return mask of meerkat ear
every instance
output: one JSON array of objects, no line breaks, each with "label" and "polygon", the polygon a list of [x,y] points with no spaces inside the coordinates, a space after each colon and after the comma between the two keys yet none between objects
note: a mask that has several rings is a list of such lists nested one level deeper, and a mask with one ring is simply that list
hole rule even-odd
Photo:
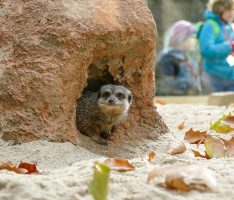
[{"label": "meerkat ear", "polygon": [[130,104],[132,100],[132,96],[131,92],[128,96],[128,101]]}]

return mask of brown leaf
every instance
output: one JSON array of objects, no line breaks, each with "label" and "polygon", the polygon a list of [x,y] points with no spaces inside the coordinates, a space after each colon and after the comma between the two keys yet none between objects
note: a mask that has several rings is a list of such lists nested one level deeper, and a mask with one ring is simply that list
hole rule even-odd
[{"label": "brown leaf", "polygon": [[111,159],[106,159],[104,162],[104,164],[108,166],[110,169],[123,172],[124,171],[130,171],[135,169],[135,167],[126,160],[119,159],[109,158]]},{"label": "brown leaf", "polygon": [[226,121],[234,124],[234,116],[230,115],[226,116],[228,117],[225,117],[223,121]]},{"label": "brown leaf", "polygon": [[176,189],[181,190],[186,192],[190,191],[189,185],[186,184],[184,180],[184,178],[185,177],[181,176],[181,174],[170,174],[166,176],[165,181],[167,188],[172,189]]},{"label": "brown leaf", "polygon": [[227,156],[230,157],[234,157],[234,137],[233,137],[229,140],[224,142],[227,150]]},{"label": "brown leaf", "polygon": [[226,116],[223,120],[224,124],[230,125],[229,126],[232,131],[234,131],[234,116],[230,115]]},{"label": "brown leaf", "polygon": [[35,164],[28,163],[22,162],[21,162],[18,167],[18,168],[22,168],[27,170],[27,174],[36,173],[38,173],[38,171]]},{"label": "brown leaf", "polygon": [[148,181],[152,180],[154,177],[163,176],[165,179],[165,186],[170,189],[175,189],[185,191],[189,191],[193,189],[199,190],[202,191],[211,190],[215,190],[216,188],[216,180],[214,176],[213,177],[213,172],[206,168],[201,167],[197,165],[173,164],[175,165],[169,165],[155,168],[154,170],[149,173],[148,177]]},{"label": "brown leaf", "polygon": [[8,161],[9,162],[0,162],[0,170],[6,170],[21,174],[27,174],[36,173],[34,172],[38,173],[37,168],[36,170],[36,166],[35,164],[25,163],[21,162],[17,168],[13,163]]},{"label": "brown leaf", "polygon": [[149,159],[147,160],[152,161],[155,159],[155,154],[152,150],[149,154]]},{"label": "brown leaf", "polygon": [[178,143],[172,142],[173,141],[169,142],[168,146],[167,147],[167,153],[171,155],[178,154],[185,152],[187,149],[186,144],[182,141]]},{"label": "brown leaf", "polygon": [[190,144],[200,144],[204,143],[204,141],[208,135],[206,131],[200,132],[202,131],[194,131],[192,128],[186,132],[185,135],[184,140],[186,140],[190,142]]},{"label": "brown leaf", "polygon": [[203,158],[210,159],[210,158],[205,151],[204,154],[201,154],[201,152],[196,150],[194,150],[192,149],[193,152],[195,157],[199,157]]},{"label": "brown leaf", "polygon": [[27,170],[25,169],[16,167],[13,163],[8,161],[9,162],[0,162],[0,170],[5,170],[10,171],[21,174],[26,174],[27,172]]},{"label": "brown leaf", "polygon": [[178,129],[181,130],[185,127],[184,123],[185,125],[185,121],[182,122],[182,123],[178,125]]},{"label": "brown leaf", "polygon": [[205,139],[204,144],[206,150],[206,154],[211,158],[213,157],[218,158],[225,157],[226,155],[226,149],[225,144],[222,139],[221,139],[218,137],[212,136],[210,135]]}]

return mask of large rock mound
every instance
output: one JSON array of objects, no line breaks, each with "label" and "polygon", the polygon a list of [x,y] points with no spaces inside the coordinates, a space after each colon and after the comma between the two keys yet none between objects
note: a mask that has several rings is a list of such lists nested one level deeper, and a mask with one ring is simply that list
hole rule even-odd
[{"label": "large rock mound", "polygon": [[[146,6],[144,0],[52,0],[40,0],[24,1],[19,0],[15,1],[0,1],[1,8],[0,29],[0,105],[2,137],[7,140],[13,140],[17,143],[28,142],[33,140],[44,139],[51,141],[68,141],[85,145],[88,139],[78,132],[75,125],[75,102],[82,94],[84,88],[95,90],[94,85],[98,87],[105,82],[110,82],[124,85],[132,91],[134,100],[128,119],[122,126],[118,127],[111,143],[120,144],[124,141],[135,139],[156,138],[161,134],[166,132],[167,128],[156,111],[153,104],[154,88],[154,76],[153,72],[156,44],[156,36],[155,25],[150,12]],[[95,148],[93,143],[89,148]]]}]

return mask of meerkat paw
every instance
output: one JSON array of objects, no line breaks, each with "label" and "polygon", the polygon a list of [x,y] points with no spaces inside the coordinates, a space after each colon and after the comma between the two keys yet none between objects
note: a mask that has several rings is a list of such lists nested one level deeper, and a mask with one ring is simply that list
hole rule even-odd
[{"label": "meerkat paw", "polygon": [[100,137],[104,139],[109,139],[107,138],[111,137],[111,131],[102,131],[104,132],[100,133]]},{"label": "meerkat paw", "polygon": [[99,138],[97,142],[98,144],[103,145],[108,145],[107,141],[103,138]]}]

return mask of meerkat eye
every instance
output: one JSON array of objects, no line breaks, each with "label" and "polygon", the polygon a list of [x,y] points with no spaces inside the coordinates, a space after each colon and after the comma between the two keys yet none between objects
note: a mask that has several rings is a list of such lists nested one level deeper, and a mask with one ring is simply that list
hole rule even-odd
[{"label": "meerkat eye", "polygon": [[124,98],[124,94],[122,93],[117,93],[116,96],[117,98],[122,99]]},{"label": "meerkat eye", "polygon": [[132,99],[132,95],[130,93],[128,96],[128,102],[131,103]]},{"label": "meerkat eye", "polygon": [[107,98],[111,95],[110,94],[109,92],[104,92],[102,95],[102,97]]}]

